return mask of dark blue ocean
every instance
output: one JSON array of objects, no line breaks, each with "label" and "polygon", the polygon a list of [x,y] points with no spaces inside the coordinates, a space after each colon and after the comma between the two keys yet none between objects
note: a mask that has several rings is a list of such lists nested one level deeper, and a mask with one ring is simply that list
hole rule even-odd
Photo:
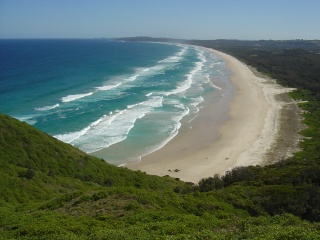
[{"label": "dark blue ocean", "polygon": [[[26,122],[47,133],[88,153],[102,157],[111,163],[118,165],[137,160],[140,157],[160,148],[176,136],[182,125],[192,123],[201,108],[208,102],[223,96],[224,92],[223,85],[229,73],[223,61],[211,52],[199,47],[169,44],[134,42],[122,42],[103,39],[94,40],[0,40],[0,112],[7,114]],[[115,144],[122,145],[123,151],[104,151]],[[100,150],[104,150],[103,157]]]}]

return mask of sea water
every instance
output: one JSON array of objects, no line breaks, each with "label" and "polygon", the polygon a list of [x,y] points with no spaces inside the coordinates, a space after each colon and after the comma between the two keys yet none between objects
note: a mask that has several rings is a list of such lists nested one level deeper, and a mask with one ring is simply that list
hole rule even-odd
[{"label": "sea water", "polygon": [[[182,125],[191,124],[208,99],[216,99],[223,96],[229,73],[224,62],[211,52],[199,47],[186,45],[137,42],[123,42],[103,39],[81,40],[0,40],[0,112],[7,114],[26,122],[47,133],[86,152],[103,158],[112,164],[119,165],[137,160],[142,156],[161,148],[177,135]],[[211,98],[206,96],[216,96]]]}]

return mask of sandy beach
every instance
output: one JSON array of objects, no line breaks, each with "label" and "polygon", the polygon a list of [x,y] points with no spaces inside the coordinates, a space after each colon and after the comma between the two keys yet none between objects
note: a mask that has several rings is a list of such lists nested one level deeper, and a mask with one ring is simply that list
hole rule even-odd
[{"label": "sandy beach", "polygon": [[[229,79],[234,89],[231,95],[226,94],[226,99],[218,104],[213,104],[202,109],[192,124],[192,129],[183,131],[161,149],[142,158],[139,163],[125,165],[130,169],[143,171],[149,174],[162,176],[167,175],[186,181],[197,183],[200,179],[212,176],[217,173],[221,175],[236,166],[259,165],[265,164],[267,156],[275,161],[280,157],[286,157],[294,148],[281,148],[278,154],[270,155],[271,150],[276,148],[279,137],[283,137],[281,125],[283,121],[283,109],[289,104],[296,106],[291,100],[283,101],[277,96],[292,90],[283,87],[255,72],[246,65],[230,55],[211,49],[205,49],[212,52],[225,61],[232,73]],[[300,141],[294,138],[290,141]],[[295,144],[291,142],[286,145]]]}]

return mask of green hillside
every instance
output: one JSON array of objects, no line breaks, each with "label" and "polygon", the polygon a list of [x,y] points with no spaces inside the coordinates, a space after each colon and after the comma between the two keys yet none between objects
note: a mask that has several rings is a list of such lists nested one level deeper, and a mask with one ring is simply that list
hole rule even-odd
[{"label": "green hillside", "polygon": [[[317,91],[310,89],[317,84],[304,84],[305,89],[292,93],[292,97],[309,101],[301,104],[304,111],[305,122],[309,127],[302,132],[307,138],[300,144],[303,150],[291,158],[265,167],[238,167],[221,177],[217,175],[202,180],[196,185],[168,177],[150,176],[142,172],[115,167],[100,159],[90,156],[71,146],[61,142],[27,124],[0,113],[0,239],[221,239],[320,239],[320,132],[319,128],[320,116],[320,104]],[[272,68],[266,67],[272,63],[264,60],[265,69],[271,69],[267,74],[273,75]],[[291,56],[284,52],[281,59],[286,59]],[[313,62],[304,68],[315,69]],[[319,59],[314,56],[307,59]],[[291,74],[296,70],[290,68]],[[299,80],[293,84],[300,84]],[[290,79],[285,80],[290,83]]]},{"label": "green hillside", "polygon": [[[256,197],[261,203],[267,198],[273,198],[272,192],[277,191],[276,197],[293,197],[307,188],[288,185],[286,190],[280,185],[265,186],[261,182],[258,187],[252,174],[262,168],[244,168],[236,169],[222,178],[217,176],[201,181],[198,187],[167,177],[148,176],[146,174],[112,166],[99,159],[89,156],[69,145],[63,143],[26,124],[5,115],[0,115],[0,154],[1,158],[0,179],[0,239],[196,239],[240,239],[245,238],[286,239],[316,239],[320,231],[320,224],[308,222],[278,209],[280,215],[270,216],[265,206],[257,204]],[[245,179],[238,174],[251,171],[250,179]],[[270,204],[277,204],[271,199],[267,199]],[[258,188],[264,186],[263,192]],[[283,203],[289,199],[282,199]]]},{"label": "green hillside", "polygon": [[[11,199],[23,203],[29,200],[41,200],[50,198],[58,193],[66,193],[75,190],[86,189],[94,187],[130,187],[153,189],[164,189],[167,187],[173,187],[183,184],[168,178],[152,177],[140,172],[135,172],[122,168],[118,168],[94,157],[88,155],[70,145],[63,143],[52,137],[26,124],[5,115],[0,115],[0,144],[1,168],[2,174],[7,177],[2,177],[2,183],[9,191],[0,193],[1,198],[7,201]],[[14,181],[10,180],[14,177],[16,177]],[[31,195],[29,191],[35,191]]]}]

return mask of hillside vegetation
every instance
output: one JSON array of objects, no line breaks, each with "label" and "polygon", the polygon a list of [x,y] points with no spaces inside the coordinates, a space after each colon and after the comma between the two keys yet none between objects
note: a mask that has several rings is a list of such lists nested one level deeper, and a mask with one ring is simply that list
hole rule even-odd
[{"label": "hillside vegetation", "polygon": [[[100,159],[94,158],[67,144],[61,142],[31,126],[5,115],[0,115],[0,239],[320,239],[320,104],[317,91],[314,84],[299,84],[310,80],[306,79],[291,84],[299,87],[299,91],[292,93],[292,97],[308,101],[300,105],[305,110],[304,121],[309,127],[301,133],[307,137],[301,144],[302,151],[295,154],[292,158],[264,167],[238,167],[221,177],[217,175],[202,180],[196,185],[168,177],[150,176],[142,172],[134,172],[127,169],[113,166]],[[319,66],[317,55],[307,58],[305,68],[312,75]],[[278,68],[270,68],[271,62],[263,60],[266,65],[264,72],[271,76],[277,74]],[[251,55],[245,53],[245,48],[233,49],[233,55],[239,57],[242,50],[244,58]],[[290,75],[287,67],[280,71],[288,72],[287,76],[296,76],[300,68],[292,68]],[[278,51],[283,62],[289,57],[286,51]],[[255,59],[265,59],[264,55],[256,54]],[[281,80],[290,86],[290,78]],[[293,50],[293,60],[300,51]],[[320,75],[311,81],[318,84]],[[257,67],[259,61],[253,61],[251,65]],[[307,55],[312,53],[308,50],[303,50]],[[242,61],[250,62],[249,57]],[[305,59],[304,54],[298,58]]]}]

